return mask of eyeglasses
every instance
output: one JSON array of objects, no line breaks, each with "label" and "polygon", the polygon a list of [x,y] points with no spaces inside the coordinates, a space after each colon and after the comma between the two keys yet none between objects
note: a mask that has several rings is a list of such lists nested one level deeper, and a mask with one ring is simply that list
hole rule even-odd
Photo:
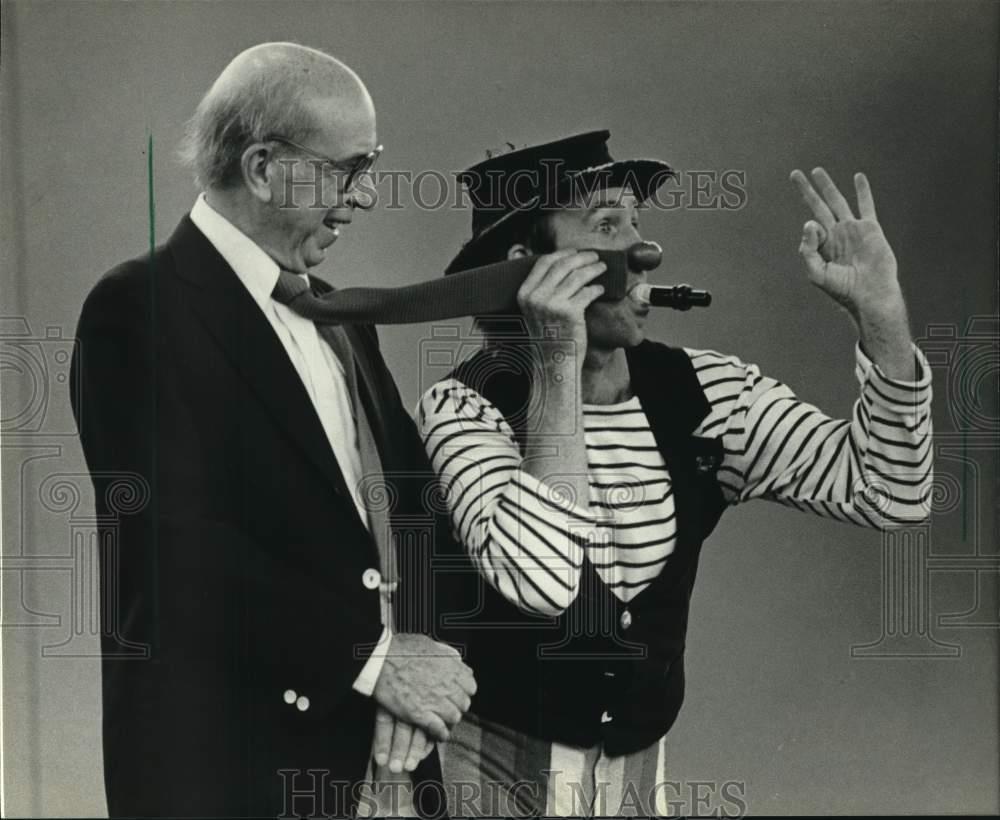
[{"label": "eyeglasses", "polygon": [[263,140],[278,142],[294,148],[306,154],[319,161],[323,166],[328,166],[338,173],[344,175],[343,192],[351,191],[358,179],[372,168],[383,150],[383,146],[379,145],[368,153],[351,160],[335,160],[312,150],[298,143],[278,135],[269,135]]}]

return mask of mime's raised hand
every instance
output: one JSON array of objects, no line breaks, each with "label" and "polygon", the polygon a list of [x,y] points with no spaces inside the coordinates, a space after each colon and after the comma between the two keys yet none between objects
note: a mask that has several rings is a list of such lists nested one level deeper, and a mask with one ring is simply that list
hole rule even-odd
[{"label": "mime's raised hand", "polygon": [[873,195],[867,178],[862,172],[854,175],[858,213],[856,217],[847,200],[824,169],[818,167],[812,170],[812,182],[797,168],[790,175],[814,217],[804,224],[799,250],[806,266],[810,281],[847,309],[859,327],[862,346],[867,354],[891,378],[910,380],[915,379],[915,365],[905,303],[897,274],[896,258],[877,219]]}]

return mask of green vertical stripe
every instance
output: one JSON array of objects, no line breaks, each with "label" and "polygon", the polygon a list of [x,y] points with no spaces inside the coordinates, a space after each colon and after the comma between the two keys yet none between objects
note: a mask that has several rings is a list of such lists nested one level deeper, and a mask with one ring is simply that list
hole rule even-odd
[{"label": "green vertical stripe", "polygon": [[150,254],[152,255],[155,249],[155,207],[154,188],[153,165],[153,137],[151,133],[148,135],[147,150],[147,178],[148,200],[149,232],[149,244]]},{"label": "green vertical stripe", "polygon": [[[150,131],[147,140],[147,179],[150,256],[150,264],[152,275],[149,280],[150,298],[150,312],[149,316],[151,339],[157,339],[156,324],[157,307],[156,303],[155,236],[155,202],[153,168],[153,137]],[[155,439],[157,426],[156,375],[156,364],[155,344],[149,344],[149,372],[154,375],[151,382],[149,399],[152,427],[148,434],[154,438],[151,450],[150,473],[148,479],[151,493],[150,506],[153,521],[157,521],[158,505],[157,469],[159,442]],[[154,616],[153,623],[153,653],[158,652],[161,645],[160,637],[159,596],[160,584],[154,584],[152,596]],[[152,543],[153,547],[153,565],[159,567],[158,554],[159,544],[158,529],[154,526]]]}]

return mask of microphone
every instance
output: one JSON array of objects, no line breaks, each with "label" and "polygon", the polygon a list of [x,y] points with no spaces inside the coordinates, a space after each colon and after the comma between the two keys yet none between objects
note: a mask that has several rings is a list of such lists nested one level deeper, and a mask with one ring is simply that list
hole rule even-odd
[{"label": "microphone", "polygon": [[[693,307],[708,307],[712,301],[711,294],[704,290],[694,289],[686,284],[671,286],[661,286],[642,283],[633,287],[628,294],[633,300],[644,306],[665,307],[685,311]],[[641,242],[633,245],[626,252],[629,269],[639,271],[649,271],[658,267],[662,259],[662,249],[656,242]]]},{"label": "microphone", "polygon": [[686,284],[671,286],[659,286],[641,282],[630,290],[629,295],[632,299],[642,305],[657,307],[668,307],[678,310],[685,311],[693,307],[709,307],[712,302],[712,296],[707,290],[695,289]]}]

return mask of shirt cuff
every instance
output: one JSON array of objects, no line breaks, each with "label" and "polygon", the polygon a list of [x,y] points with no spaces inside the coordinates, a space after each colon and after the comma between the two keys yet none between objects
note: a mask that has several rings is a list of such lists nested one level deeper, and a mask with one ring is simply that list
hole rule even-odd
[{"label": "shirt cuff", "polygon": [[924,355],[916,345],[911,345],[914,355],[917,377],[915,381],[893,379],[887,376],[878,365],[869,358],[858,343],[855,350],[856,366],[856,375],[863,391],[873,404],[901,416],[914,416],[921,415],[929,409],[932,397],[931,380],[931,369]]},{"label": "shirt cuff", "polygon": [[372,697],[391,642],[392,632],[390,628],[385,626],[372,654],[367,661],[353,684],[353,689],[366,697]]}]

